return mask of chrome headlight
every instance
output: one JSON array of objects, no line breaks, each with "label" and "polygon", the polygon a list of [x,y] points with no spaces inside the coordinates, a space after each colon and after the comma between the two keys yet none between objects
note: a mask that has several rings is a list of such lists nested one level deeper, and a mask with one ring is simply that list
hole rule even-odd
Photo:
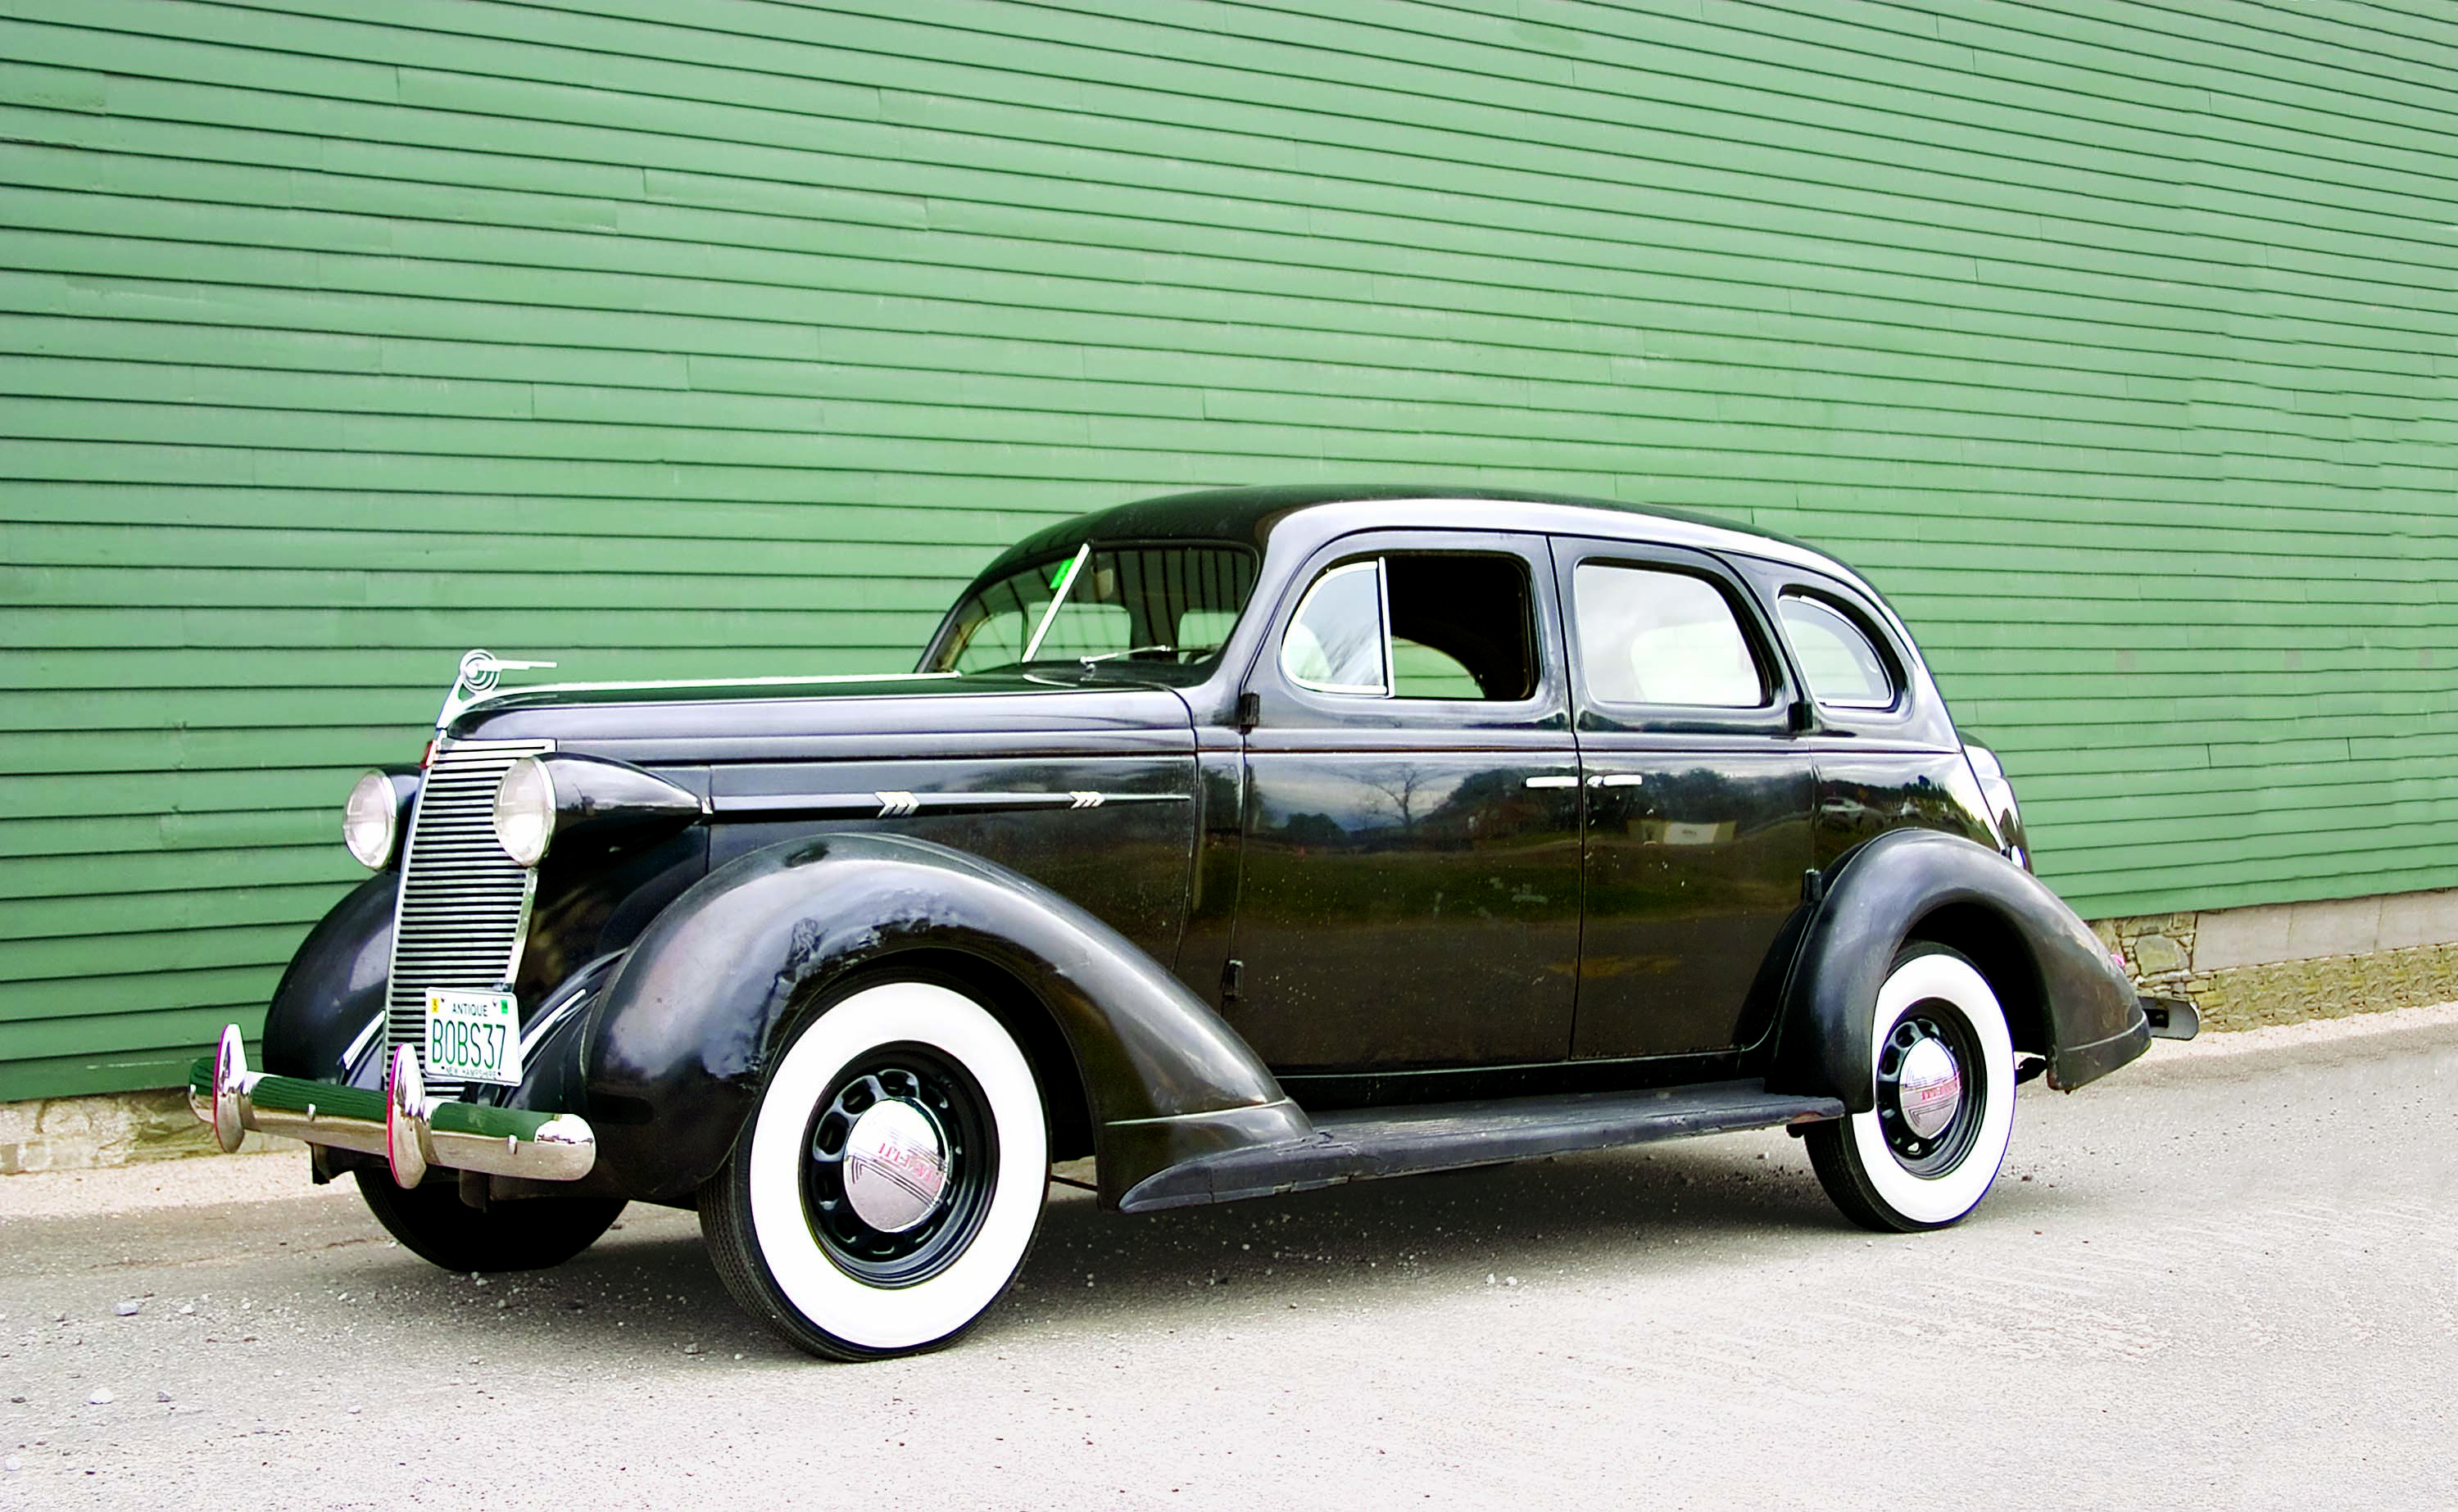
[{"label": "chrome headlight", "polygon": [[385,772],[370,770],[358,778],[345,802],[343,831],[345,844],[355,859],[371,869],[381,871],[392,861],[398,838],[399,797],[391,778]]},{"label": "chrome headlight", "polygon": [[493,806],[493,828],[500,844],[516,862],[525,867],[534,867],[544,858],[554,835],[556,802],[553,785],[544,763],[534,757],[526,757],[512,764],[500,782]]}]

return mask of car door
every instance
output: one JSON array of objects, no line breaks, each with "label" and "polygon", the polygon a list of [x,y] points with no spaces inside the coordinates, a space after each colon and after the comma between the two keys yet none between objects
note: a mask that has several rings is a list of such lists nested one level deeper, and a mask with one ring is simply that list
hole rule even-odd
[{"label": "car door", "polygon": [[1560,1060],[1568,1053],[1577,967],[1581,802],[1550,552],[1542,536],[1474,532],[1384,532],[1348,537],[1320,551],[1297,577],[1249,676],[1242,878],[1233,937],[1239,981],[1226,1011],[1274,1068],[1292,1072],[1483,1066]]},{"label": "car door", "polygon": [[1573,1049],[1578,1058],[1637,1057],[1733,1049],[1759,1035],[1751,989],[1802,897],[1802,874],[1811,863],[1812,757],[1790,735],[1794,690],[1760,609],[1740,579],[1712,555],[1683,549],[1567,538],[1555,542],[1557,578],[1565,597],[1575,728],[1590,805],[1584,850],[1585,916]]}]

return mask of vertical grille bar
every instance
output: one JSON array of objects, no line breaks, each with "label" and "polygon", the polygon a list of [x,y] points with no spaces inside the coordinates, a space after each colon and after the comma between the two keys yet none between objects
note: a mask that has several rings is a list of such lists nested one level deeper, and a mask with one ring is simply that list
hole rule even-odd
[{"label": "vertical grille bar", "polygon": [[[438,987],[490,991],[508,987],[519,961],[535,874],[512,861],[494,838],[491,816],[495,791],[505,772],[518,759],[550,752],[552,742],[469,741],[439,746],[425,775],[412,818],[404,860],[388,988],[385,1044],[413,1046],[423,1064],[426,991]],[[429,1078],[425,1085],[428,1094],[455,1100],[465,1091],[462,1083]]]}]

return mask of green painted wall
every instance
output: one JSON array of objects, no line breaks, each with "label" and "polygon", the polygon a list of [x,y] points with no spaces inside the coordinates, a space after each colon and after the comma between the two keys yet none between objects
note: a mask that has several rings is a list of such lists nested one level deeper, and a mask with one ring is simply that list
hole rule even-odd
[{"label": "green painted wall", "polygon": [[1664,3],[754,0],[0,1],[0,1099],[163,1083],[227,1018],[252,1025],[302,928],[355,873],[335,839],[339,799],[361,766],[413,757],[460,649],[551,654],[583,677],[902,666],[957,579],[1030,525],[1140,493],[1223,482],[1416,477],[1557,487],[1719,509],[1824,542],[1873,573],[1915,625],[1966,724],[1999,740],[2028,799],[2045,874],[2092,915],[2458,884],[2458,532],[2457,14],[2441,2]]}]

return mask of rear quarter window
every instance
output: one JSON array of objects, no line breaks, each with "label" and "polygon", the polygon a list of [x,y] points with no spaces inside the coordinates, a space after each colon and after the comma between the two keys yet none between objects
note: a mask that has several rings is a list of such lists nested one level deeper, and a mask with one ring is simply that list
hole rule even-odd
[{"label": "rear quarter window", "polygon": [[1821,597],[1796,590],[1784,593],[1778,602],[1778,615],[1812,696],[1821,704],[1835,708],[1881,710],[1894,706],[1901,690],[1887,658],[1853,616]]}]

